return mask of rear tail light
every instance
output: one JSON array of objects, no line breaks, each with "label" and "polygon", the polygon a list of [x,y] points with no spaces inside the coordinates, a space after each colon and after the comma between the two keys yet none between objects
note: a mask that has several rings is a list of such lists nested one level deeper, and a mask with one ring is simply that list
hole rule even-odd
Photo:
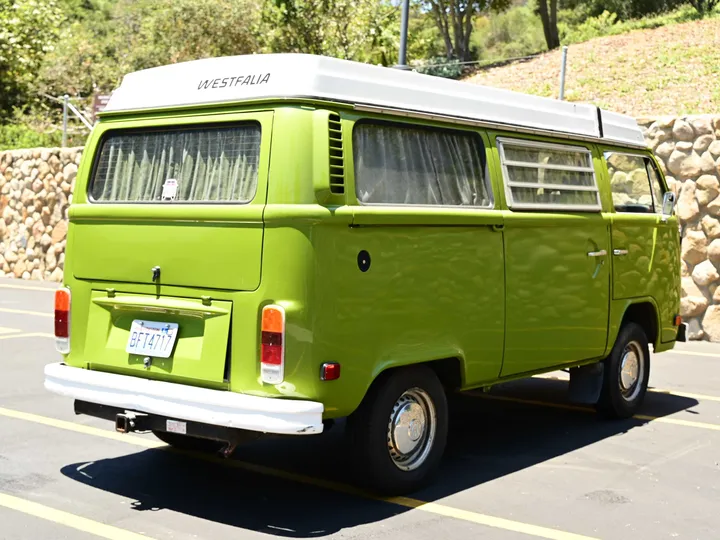
[{"label": "rear tail light", "polygon": [[70,349],[70,318],[71,296],[70,290],[66,288],[62,288],[55,291],[55,312],[54,321],[56,344],[56,348],[60,353],[65,354],[69,353]]},{"label": "rear tail light", "polygon": [[261,335],[261,378],[262,382],[270,384],[278,384],[284,381],[284,351],[285,329],[285,310],[280,306],[274,305],[264,306],[262,312]]}]

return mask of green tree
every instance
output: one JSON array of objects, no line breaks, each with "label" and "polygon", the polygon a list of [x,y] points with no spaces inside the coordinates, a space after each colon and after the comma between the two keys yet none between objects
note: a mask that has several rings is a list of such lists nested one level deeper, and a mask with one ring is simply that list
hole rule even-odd
[{"label": "green tree", "polygon": [[557,10],[558,4],[557,0],[538,0],[538,12],[540,16],[547,47],[550,50],[557,48],[560,46],[559,34],[557,24]]},{"label": "green tree", "polygon": [[0,120],[8,119],[14,108],[24,106],[31,98],[30,89],[43,58],[51,50],[58,36],[58,29],[64,18],[55,0],[0,0]]},{"label": "green tree", "polygon": [[498,11],[506,9],[510,4],[510,0],[424,0],[425,7],[430,11],[442,38],[448,59],[456,58],[461,61],[469,61],[473,58],[470,43],[474,20],[478,14],[491,10]]},{"label": "green tree", "polygon": [[55,49],[47,56],[40,73],[39,85],[42,90],[54,95],[67,94],[86,97],[96,91],[108,92],[117,87],[125,73],[161,65],[209,57],[246,54],[256,52],[258,46],[254,36],[260,6],[253,0],[119,0],[110,6],[104,4],[89,10],[66,29]]},{"label": "green tree", "polygon": [[266,0],[263,6],[261,27],[258,32],[264,52],[292,52],[331,56],[339,58],[387,64],[398,34],[392,29],[399,26],[398,8],[381,0]]},{"label": "green tree", "polygon": [[683,0],[560,0],[559,9],[565,11],[563,19],[571,19],[574,24],[579,25],[583,24],[588,18],[601,16],[605,12],[616,14],[619,20],[624,20],[641,18],[647,15],[668,12],[687,2]]},{"label": "green tree", "polygon": [[704,16],[713,12],[715,8],[718,4],[720,0],[690,0],[690,3],[700,16],[704,17]]}]

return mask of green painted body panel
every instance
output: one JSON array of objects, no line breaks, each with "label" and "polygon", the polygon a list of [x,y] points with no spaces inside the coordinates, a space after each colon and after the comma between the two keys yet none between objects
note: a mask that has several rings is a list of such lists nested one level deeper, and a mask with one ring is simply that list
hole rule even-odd
[{"label": "green painted body panel", "polygon": [[[681,280],[680,273],[677,269],[680,259],[680,235],[677,217],[673,216],[663,222],[659,214],[651,214],[614,213],[612,217],[612,250],[627,250],[627,255],[613,258],[613,299],[637,299],[645,297],[652,302],[658,314],[659,339],[657,344],[674,341],[677,334],[677,328],[674,324],[674,317],[679,314],[679,305],[681,294]],[[602,147],[602,151],[622,151],[622,149],[611,147]],[[603,175],[608,183],[607,170],[602,170]],[[654,160],[650,152],[643,153]],[[663,189],[668,190],[663,177]]]},{"label": "green painted body panel", "polygon": [[643,216],[617,215],[613,221],[613,232],[612,245],[613,249],[628,249],[628,255],[615,261],[613,269],[613,298],[618,299],[644,297],[652,297],[659,311],[660,341],[667,342],[675,339],[677,328],[674,324],[674,318],[679,312],[678,306],[680,297],[680,276],[674,265],[679,259],[678,229],[676,220],[661,223],[659,215]]},{"label": "green painted body panel", "polygon": [[[370,380],[384,369],[416,362],[458,357],[464,368],[461,373],[463,384],[470,386],[497,378],[502,362],[504,330],[504,273],[502,233],[495,232],[491,226],[502,224],[502,214],[497,211],[477,211],[463,217],[474,223],[454,226],[450,216],[442,224],[436,215],[434,225],[407,225],[396,222],[407,221],[408,215],[398,218],[390,208],[355,207],[354,227],[345,234],[345,239],[334,247],[327,238],[328,253],[333,248],[341,268],[318,266],[316,270],[322,282],[332,284],[333,295],[323,295],[320,308],[327,326],[335,316],[335,332],[327,337],[335,358],[342,357],[346,344],[352,345],[345,351]],[[370,270],[363,274],[357,267],[357,256],[360,249],[369,252],[372,262]],[[417,212],[416,221],[422,221],[422,212]],[[368,357],[374,360],[363,367]]]},{"label": "green painted body panel", "polygon": [[569,363],[602,356],[605,352],[609,304],[609,267],[606,257],[588,257],[589,252],[609,250],[609,220],[600,214],[535,214],[507,213],[505,231],[507,282],[507,312],[505,358],[502,372],[503,376],[536,370],[546,366]]},{"label": "green painted body panel", "polygon": [[[407,207],[359,204],[355,195],[352,153],[352,128],[357,119],[388,117],[360,114],[342,106],[304,101],[194,110],[104,116],[90,137],[79,172],[71,211],[65,274],[73,295],[71,349],[65,360],[72,365],[257,395],[322,401],[328,418],[350,415],[359,404],[374,379],[386,369],[421,362],[456,358],[463,389],[490,385],[501,380],[602,359],[612,346],[625,310],[634,302],[647,301],[658,307],[665,344],[657,343],[656,348],[672,347],[675,330],[671,319],[679,305],[678,247],[674,217],[665,225],[616,221],[598,147],[591,146],[605,211],[594,214],[512,212],[507,208],[494,137],[510,134],[416,120],[411,122],[479,132],[485,144],[494,208]],[[237,121],[256,120],[263,126],[258,191],[251,204],[120,205],[91,203],[85,195],[99,141],[106,130]],[[180,323],[180,344],[174,356],[145,370],[140,359],[123,352],[132,318]],[[260,315],[263,305],[281,303],[286,309],[285,380],[276,386],[261,383],[259,365]],[[652,265],[642,278],[615,264],[610,256],[600,260],[586,256],[589,251],[610,250],[622,233],[644,250],[651,249]],[[327,120],[330,110],[341,115],[344,144],[345,194],[329,190]],[[320,365],[331,360],[342,364],[342,377],[335,381],[320,381]],[[371,269],[362,273],[357,262],[361,249],[371,254]],[[151,281],[151,267],[162,266],[160,284]]]},{"label": "green painted body panel", "polygon": [[[263,235],[262,218],[263,206],[236,207],[227,220],[216,217],[210,223],[201,221],[196,212],[202,208],[189,208],[182,222],[163,215],[163,209],[148,205],[140,207],[130,221],[117,217],[111,218],[114,209],[109,206],[102,208],[104,216],[97,218],[86,215],[85,208],[96,210],[96,207],[74,207],[72,215],[76,224],[75,235],[77,244],[97,246],[94,257],[80,258],[74,268],[74,275],[79,279],[99,279],[117,282],[152,283],[151,267],[161,266],[161,280],[164,284],[191,287],[210,287],[215,289],[254,290],[260,285]],[[234,249],[218,249],[232,245]]]}]

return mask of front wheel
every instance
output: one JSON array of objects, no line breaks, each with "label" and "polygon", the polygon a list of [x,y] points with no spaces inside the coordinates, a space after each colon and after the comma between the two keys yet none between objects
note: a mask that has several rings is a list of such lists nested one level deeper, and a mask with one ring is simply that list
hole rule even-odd
[{"label": "front wheel", "polygon": [[622,327],[611,353],[604,362],[603,386],[597,406],[598,411],[605,416],[615,418],[628,418],[634,415],[642,404],[646,393],[649,380],[650,364],[650,357],[647,337],[642,327],[635,323],[628,323]]},{"label": "front wheel", "polygon": [[448,419],[448,409],[444,389],[434,372],[425,366],[398,369],[375,383],[359,408],[348,420],[351,440],[363,473],[363,478],[371,487],[390,494],[402,494],[418,489],[428,481],[439,465],[446,443]]}]

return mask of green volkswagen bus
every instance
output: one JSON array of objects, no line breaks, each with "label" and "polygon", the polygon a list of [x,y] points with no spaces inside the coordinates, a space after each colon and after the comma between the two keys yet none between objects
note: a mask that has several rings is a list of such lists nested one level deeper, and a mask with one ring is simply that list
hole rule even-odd
[{"label": "green volkswagen bus", "polygon": [[372,487],[393,493],[409,492],[427,482],[439,465],[447,440],[449,394],[561,369],[569,369],[571,395],[608,416],[629,417],[641,406],[650,373],[650,345],[657,354],[686,339],[680,316],[679,233],[672,194],[634,119],[586,105],[541,98],[408,72],[311,55],[254,55],[200,60],[129,73],[112,96],[86,144],[70,211],[64,286],[56,293],[55,334],[62,360],[45,368],[46,389],[74,399],[75,412],[114,421],[118,432],[151,431],[172,446],[231,453],[237,444],[262,434],[314,435],[342,417]]}]

